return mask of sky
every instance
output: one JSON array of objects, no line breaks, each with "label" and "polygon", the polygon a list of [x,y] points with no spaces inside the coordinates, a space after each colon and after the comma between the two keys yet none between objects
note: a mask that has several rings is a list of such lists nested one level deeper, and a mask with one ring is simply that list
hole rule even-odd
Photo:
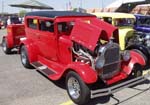
[{"label": "sky", "polygon": [[[56,10],[65,10],[67,6],[66,6],[69,1],[70,1],[73,8],[77,7],[81,6],[79,7],[83,6],[81,7],[86,9],[91,8],[97,8],[104,7],[108,5],[114,1],[116,0],[37,0],[39,1],[53,7]],[[12,13],[16,13],[20,11],[21,10],[26,10],[22,8],[10,7],[9,4],[14,4],[23,3],[25,1],[29,1],[27,0],[0,0],[0,12],[4,11],[2,12]],[[2,6],[3,4],[4,6]],[[1,8],[3,7],[3,9]],[[29,11],[28,9],[27,11]]]}]

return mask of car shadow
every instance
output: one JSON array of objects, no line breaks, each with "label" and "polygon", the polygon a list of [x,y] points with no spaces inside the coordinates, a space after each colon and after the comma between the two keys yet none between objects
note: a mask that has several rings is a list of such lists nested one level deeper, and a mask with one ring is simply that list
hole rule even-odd
[{"label": "car shadow", "polygon": [[[148,90],[150,90],[150,87],[149,87],[145,89],[139,89],[134,87],[136,86],[146,84],[150,84],[150,80],[147,80],[143,81],[144,82],[138,84],[131,87],[128,87],[136,90],[139,90],[140,92],[134,95],[123,100],[121,100],[113,95],[113,94],[107,96],[97,97],[99,98],[90,99],[90,101],[85,105],[94,105],[101,104],[105,105],[108,104],[110,101],[110,99],[114,99],[116,101],[115,104],[112,104],[110,103],[112,105],[117,105],[129,100],[143,93]],[[66,90],[65,82],[65,78],[64,77],[59,80],[55,81],[50,80],[50,79],[41,73],[42,72],[36,71],[39,72],[41,74],[56,86],[62,89]],[[94,84],[91,88],[92,89],[94,89],[94,90],[102,86],[104,84],[102,83],[98,84]],[[103,89],[105,87],[104,85]],[[101,82],[100,80],[99,82]]]},{"label": "car shadow", "polygon": [[147,70],[150,69],[150,65],[148,63],[143,69],[143,70]]},{"label": "car shadow", "polygon": [[140,90],[135,88],[131,88],[134,89],[141,91],[140,92],[125,99],[121,101],[119,100],[120,99],[113,96],[111,97],[115,100],[116,100],[117,103],[111,105],[117,105],[132,99],[133,98],[140,95],[145,92],[149,90],[150,90],[150,88],[144,89],[140,89]]},{"label": "car shadow", "polygon": [[[19,54],[17,49],[12,49],[11,53],[9,54],[6,55],[12,55]],[[0,42],[0,47],[2,47],[2,44]]]},{"label": "car shadow", "polygon": [[107,95],[109,96],[105,96],[92,99],[88,102],[89,103],[85,105],[91,105],[104,104],[104,105],[109,102],[112,95]]},{"label": "car shadow", "polygon": [[54,81],[50,79],[42,73],[40,71],[36,70],[36,71],[46,78],[48,80],[51,82],[56,86],[62,89],[66,90],[65,82],[65,78],[64,77],[56,81]]}]

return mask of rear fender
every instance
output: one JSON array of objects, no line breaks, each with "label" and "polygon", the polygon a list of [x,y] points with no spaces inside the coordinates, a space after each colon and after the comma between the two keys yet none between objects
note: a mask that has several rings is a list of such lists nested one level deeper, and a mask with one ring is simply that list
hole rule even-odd
[{"label": "rear fender", "polygon": [[20,39],[21,41],[19,48],[19,54],[21,49],[21,48],[24,44],[27,50],[28,55],[30,63],[33,62],[37,61],[37,57],[38,53],[37,46],[32,42],[33,41],[26,38],[22,38]]},{"label": "rear fender", "polygon": [[67,72],[71,71],[71,70],[76,72],[81,78],[85,83],[90,84],[95,83],[97,81],[98,77],[96,71],[89,66],[89,65],[79,62],[73,62],[73,63],[68,65],[66,69]]},{"label": "rear fender", "polygon": [[130,53],[131,57],[129,61],[127,62],[123,61],[122,64],[122,70],[128,75],[132,72],[134,65],[137,64],[141,65],[142,67],[146,65],[145,59],[144,59],[142,55],[141,55],[137,52],[131,50]]}]

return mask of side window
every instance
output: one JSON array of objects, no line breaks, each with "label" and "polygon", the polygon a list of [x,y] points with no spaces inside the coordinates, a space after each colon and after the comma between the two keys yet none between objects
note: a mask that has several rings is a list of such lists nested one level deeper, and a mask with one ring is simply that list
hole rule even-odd
[{"label": "side window", "polygon": [[67,23],[65,22],[60,22],[62,23],[58,23],[58,31],[61,32],[66,32],[67,30]]},{"label": "side window", "polygon": [[71,32],[75,23],[76,22],[70,21],[72,22],[62,22],[58,23],[58,30],[59,34],[70,35]]},{"label": "side window", "polygon": [[36,19],[29,19],[27,20],[28,24],[28,27],[32,29],[37,29],[38,27],[38,20]]},{"label": "side window", "polygon": [[53,21],[48,21],[44,20],[46,21],[42,20],[39,20],[39,24],[41,26],[39,26],[41,31],[43,31],[54,32],[54,25]]},{"label": "side window", "polygon": [[110,17],[104,17],[103,20],[108,23],[111,24],[112,24],[112,18]]}]

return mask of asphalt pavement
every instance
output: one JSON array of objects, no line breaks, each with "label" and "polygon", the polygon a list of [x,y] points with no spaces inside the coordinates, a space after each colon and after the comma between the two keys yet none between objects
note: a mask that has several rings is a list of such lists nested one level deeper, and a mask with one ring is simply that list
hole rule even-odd
[{"label": "asphalt pavement", "polygon": [[[59,81],[52,81],[45,77],[34,69],[33,70],[29,69],[25,69],[22,65],[20,61],[20,57],[19,55],[15,53],[10,55],[5,55],[0,47],[0,105],[74,105],[73,103],[68,96],[65,87],[64,81],[63,79]],[[150,105],[150,88],[149,90],[150,85],[148,81],[138,85],[132,88],[127,88],[120,91],[110,96],[98,98],[92,100],[86,105]],[[2,29],[4,30],[0,30],[0,41],[2,40],[2,36],[6,34],[6,30]]]}]

